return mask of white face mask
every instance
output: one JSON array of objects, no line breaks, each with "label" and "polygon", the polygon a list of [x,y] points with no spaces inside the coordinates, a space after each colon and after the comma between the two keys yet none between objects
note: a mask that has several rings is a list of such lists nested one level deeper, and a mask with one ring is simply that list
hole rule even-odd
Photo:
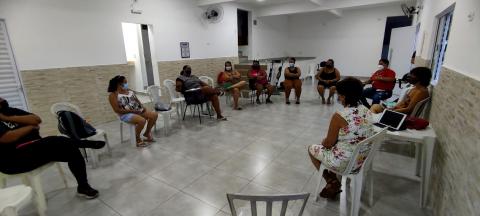
[{"label": "white face mask", "polygon": [[378,70],[383,70],[384,68],[384,66],[383,65],[379,65],[377,66]]},{"label": "white face mask", "polygon": [[291,68],[295,67],[295,63],[289,63],[289,65]]},{"label": "white face mask", "polygon": [[230,66],[229,66],[225,67],[226,72],[227,71],[229,71],[233,68]]}]

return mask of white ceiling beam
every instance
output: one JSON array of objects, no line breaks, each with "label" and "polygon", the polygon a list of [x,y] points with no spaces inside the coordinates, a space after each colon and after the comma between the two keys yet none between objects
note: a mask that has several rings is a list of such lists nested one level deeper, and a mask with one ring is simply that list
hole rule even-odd
[{"label": "white ceiling beam", "polygon": [[[389,4],[402,2],[405,0],[364,0],[360,1],[356,0],[329,1],[326,1],[320,5],[315,2],[317,0],[312,0],[307,2],[301,3],[290,3],[267,6],[258,9],[256,13],[257,17],[271,16],[304,13],[322,11],[347,9],[352,8],[371,6]],[[337,14],[333,14],[337,16]]]},{"label": "white ceiling beam", "polygon": [[344,15],[343,14],[342,10],[338,9],[332,9],[327,11],[329,12],[338,18],[340,18]]},{"label": "white ceiling beam", "polygon": [[229,2],[233,2],[236,0],[197,0],[197,5],[200,6],[208,6],[208,5],[224,3]]}]

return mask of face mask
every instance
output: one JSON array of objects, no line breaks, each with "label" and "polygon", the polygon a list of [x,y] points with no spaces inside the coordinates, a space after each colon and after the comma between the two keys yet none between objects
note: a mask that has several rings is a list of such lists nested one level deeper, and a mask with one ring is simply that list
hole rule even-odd
[{"label": "face mask", "polygon": [[128,90],[128,83],[123,83],[122,86],[122,88],[126,90],[127,88]]},{"label": "face mask", "polygon": [[326,67],[329,68],[333,68],[333,65],[329,64],[327,64]]},{"label": "face mask", "polygon": [[289,63],[289,67],[292,68],[296,67],[295,66],[295,63]]},{"label": "face mask", "polygon": [[232,67],[230,66],[226,66],[225,69],[227,71],[231,71],[232,69]]},{"label": "face mask", "polygon": [[383,65],[379,65],[377,66],[378,70],[383,70],[384,68],[384,66]]},{"label": "face mask", "polygon": [[4,101],[0,102],[0,113],[4,111],[9,108],[9,105],[7,101],[6,100],[2,100]]}]

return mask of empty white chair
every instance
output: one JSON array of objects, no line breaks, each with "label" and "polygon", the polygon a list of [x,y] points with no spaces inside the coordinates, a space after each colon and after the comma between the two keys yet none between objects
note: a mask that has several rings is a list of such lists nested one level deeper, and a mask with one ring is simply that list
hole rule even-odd
[{"label": "empty white chair", "polygon": [[[163,89],[159,86],[153,85],[155,86],[149,86],[147,89],[147,91],[152,102],[155,107],[155,105],[156,103],[160,102],[161,90]],[[173,111],[173,109],[171,109],[167,111],[157,111],[162,117],[162,118],[164,122],[164,133],[167,134],[168,134],[168,129],[170,126],[170,122],[171,114]],[[156,128],[156,124],[155,122],[155,126]]]},{"label": "empty white chair", "polygon": [[[379,148],[383,140],[387,130],[383,128],[383,130],[357,144],[356,149],[351,158],[348,165],[344,171],[340,173],[333,170],[325,166],[322,162],[318,174],[318,183],[314,195],[316,197],[315,201],[318,201],[319,197],[319,193],[321,182],[323,181],[322,174],[324,169],[330,170],[330,171],[342,176],[342,186],[345,187],[347,178],[351,179],[350,183],[352,187],[352,194],[350,214],[352,216],[357,216],[359,212],[360,204],[360,200],[362,189],[364,174],[371,171],[371,164],[375,154]],[[370,178],[367,186],[369,187],[369,204],[373,203],[373,179],[370,173],[366,175]],[[343,190],[344,192],[347,190]]]},{"label": "empty white chair", "polygon": [[[84,118],[84,117],[78,106],[75,105],[70,103],[64,102],[59,102],[61,103],[56,103],[51,106],[51,112],[57,119],[58,117],[58,112],[63,111],[69,111],[74,113],[80,116],[80,117]],[[96,134],[90,137],[86,138],[87,140],[92,139],[98,136],[103,136],[104,141],[105,141],[108,153],[111,154],[111,149],[106,132],[105,131],[100,129],[96,129]],[[98,163],[98,157],[97,150],[88,148],[87,151],[89,151],[92,156],[91,158],[92,166],[92,167],[96,167]]]},{"label": "empty white chair", "polygon": [[182,111],[185,104],[185,98],[182,96],[180,96],[180,93],[176,92],[176,87],[175,89],[176,84],[175,81],[168,79],[167,79],[163,81],[164,86],[167,90],[167,92],[170,97],[170,104],[175,106],[177,114],[177,117],[180,118],[180,111]]},{"label": "empty white chair", "polygon": [[0,189],[0,215],[11,216],[18,216],[18,210],[24,207],[31,202],[32,198],[32,188],[24,185],[19,185],[3,189]]},{"label": "empty white chair", "polygon": [[[282,205],[279,216],[285,216],[287,213],[288,202],[293,201],[302,200],[302,205],[298,213],[287,215],[295,215],[302,216],[310,194],[308,193],[300,193],[302,194],[279,195],[254,195],[232,194],[227,194],[227,197],[231,212],[232,216],[239,216],[248,215],[257,216],[257,202],[266,202],[266,216],[272,216],[274,202],[282,202]],[[237,210],[234,204],[234,200],[239,200],[250,201],[250,208],[241,208],[237,215]],[[279,215],[276,211],[274,215]]]},{"label": "empty white chair", "polygon": [[200,76],[199,79],[203,82],[214,88],[215,88],[215,83],[213,79],[213,78],[206,76]]},{"label": "empty white chair", "polygon": [[305,73],[304,78],[303,76],[304,82],[307,78],[311,78],[312,82],[313,83],[311,83],[314,88],[315,86],[315,76],[317,72],[317,64],[311,63],[313,64],[309,64],[308,69],[308,71],[302,73]]},{"label": "empty white chair", "polygon": [[47,205],[46,198],[43,189],[41,179],[41,175],[43,171],[47,169],[56,164],[61,177],[62,178],[66,188],[68,188],[68,183],[66,177],[60,164],[58,163],[52,162],[38,168],[29,172],[17,174],[5,174],[0,172],[0,187],[3,188],[6,186],[6,180],[16,178],[21,178],[24,184],[32,187],[34,194],[35,202],[39,216],[46,216]]}]

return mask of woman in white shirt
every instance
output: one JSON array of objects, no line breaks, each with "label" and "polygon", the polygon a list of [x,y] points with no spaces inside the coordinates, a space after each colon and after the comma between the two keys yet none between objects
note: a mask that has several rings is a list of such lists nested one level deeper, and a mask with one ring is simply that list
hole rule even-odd
[{"label": "woman in white shirt", "polygon": [[[121,121],[131,124],[135,125],[137,147],[146,147],[150,143],[154,141],[151,131],[159,115],[155,112],[147,110],[141,103],[138,99],[133,91],[128,88],[128,83],[126,78],[122,76],[116,76],[110,80],[108,88],[108,92],[110,92],[109,101],[115,113],[117,113]],[[145,139],[142,139],[140,135],[145,126],[147,123],[147,127],[143,135]]]}]

